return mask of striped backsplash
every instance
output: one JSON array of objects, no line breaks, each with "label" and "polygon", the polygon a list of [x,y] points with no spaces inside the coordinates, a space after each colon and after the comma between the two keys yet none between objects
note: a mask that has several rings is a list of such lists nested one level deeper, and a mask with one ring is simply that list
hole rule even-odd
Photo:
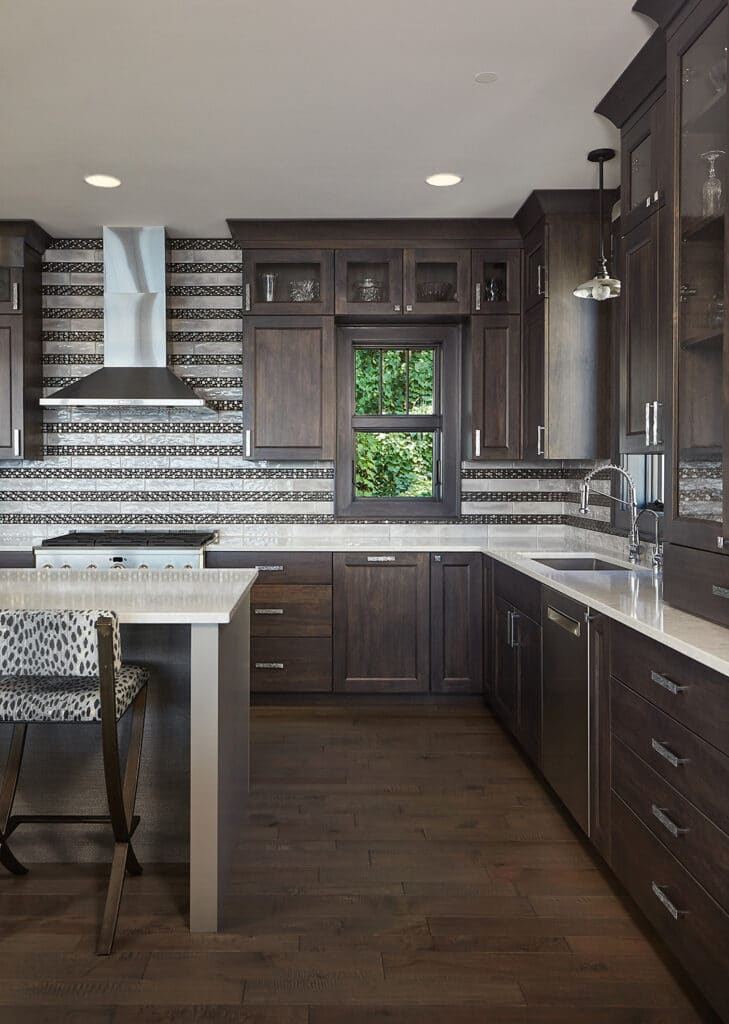
[{"label": "striped backsplash", "polygon": [[[168,244],[168,341],[170,366],[209,403],[206,409],[122,408],[51,408],[44,410],[45,456],[43,463],[0,462],[0,531],[7,542],[18,532],[51,535],[68,529],[107,526],[208,526],[232,537],[260,526],[270,538],[278,528],[336,525],[333,504],[333,463],[252,462],[243,458],[241,419],[245,390],[242,375],[242,250],[230,239],[169,239]],[[103,361],[103,281],[101,239],[61,239],[44,255],[43,386],[47,394],[99,367]],[[567,464],[498,463],[492,466],[464,463],[462,473],[462,514],[446,525],[487,528],[496,535],[522,527],[543,533],[574,525],[606,531],[608,509],[598,508],[592,525],[576,519],[579,481],[586,467]]]}]

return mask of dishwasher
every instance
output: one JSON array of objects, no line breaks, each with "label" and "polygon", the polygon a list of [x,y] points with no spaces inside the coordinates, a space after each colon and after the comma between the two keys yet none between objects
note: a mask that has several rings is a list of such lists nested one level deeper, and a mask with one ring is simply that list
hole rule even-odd
[{"label": "dishwasher", "polygon": [[588,608],[544,586],[542,611],[543,645],[542,734],[542,773],[585,833],[589,834],[590,811],[589,806],[589,619]]}]

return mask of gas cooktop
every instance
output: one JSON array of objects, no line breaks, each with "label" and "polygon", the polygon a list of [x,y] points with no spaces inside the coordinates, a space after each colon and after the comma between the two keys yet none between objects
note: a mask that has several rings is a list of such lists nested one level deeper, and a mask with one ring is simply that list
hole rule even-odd
[{"label": "gas cooktop", "polygon": [[208,531],[115,531],[75,531],[58,537],[48,538],[41,543],[40,547],[85,548],[100,547],[109,548],[187,548],[196,549],[201,548],[213,540],[215,536],[214,532]]}]

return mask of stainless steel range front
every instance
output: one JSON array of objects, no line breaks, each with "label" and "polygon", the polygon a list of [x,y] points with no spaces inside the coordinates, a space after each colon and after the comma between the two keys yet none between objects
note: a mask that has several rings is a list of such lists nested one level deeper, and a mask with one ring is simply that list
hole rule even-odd
[{"label": "stainless steel range front", "polygon": [[202,569],[205,565],[205,549],[215,538],[215,533],[208,531],[82,531],[48,539],[33,549],[36,568],[85,570],[104,569]]}]

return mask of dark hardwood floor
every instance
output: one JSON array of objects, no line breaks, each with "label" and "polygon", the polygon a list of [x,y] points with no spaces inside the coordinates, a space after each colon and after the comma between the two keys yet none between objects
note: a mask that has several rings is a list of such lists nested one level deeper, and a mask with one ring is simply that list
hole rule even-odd
[{"label": "dark hardwood floor", "polygon": [[233,927],[215,936],[189,936],[185,918],[186,888],[183,870],[150,868],[127,883],[114,954],[106,959],[92,955],[105,882],[105,869],[36,865],[27,878],[0,877],[0,1021],[60,1024],[209,1021],[292,1024],[691,1024],[712,1019],[691,997],[587,849],[572,830],[496,722],[480,709],[438,708],[311,709],[261,708],[254,711],[252,817],[240,844]]}]

